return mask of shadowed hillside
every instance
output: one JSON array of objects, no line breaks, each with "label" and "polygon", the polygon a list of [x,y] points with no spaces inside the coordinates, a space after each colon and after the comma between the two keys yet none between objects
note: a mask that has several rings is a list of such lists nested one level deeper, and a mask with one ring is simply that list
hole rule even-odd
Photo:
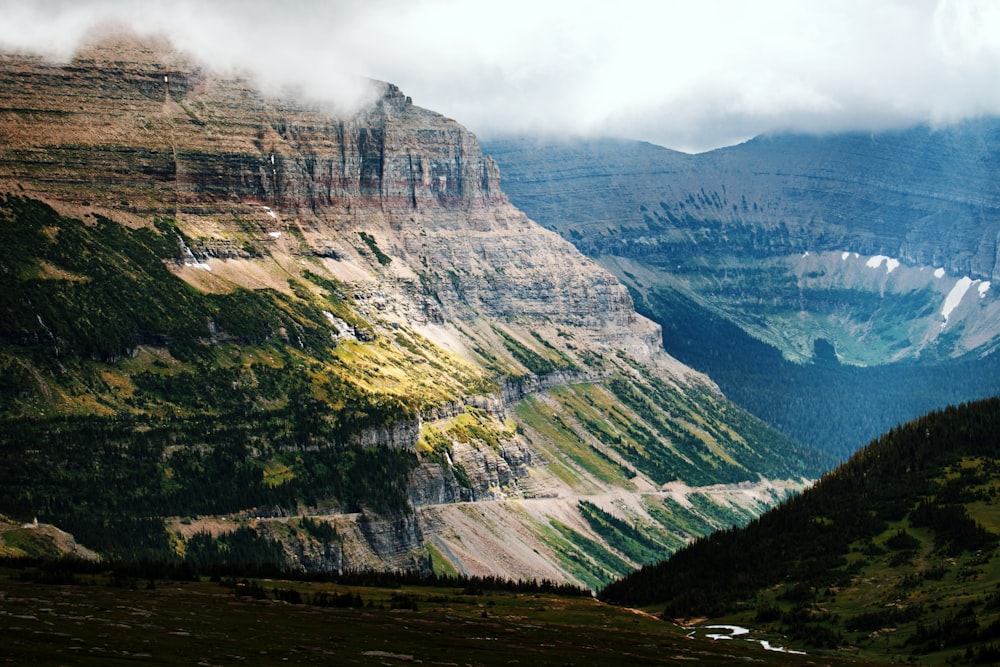
[{"label": "shadowed hillside", "polygon": [[1000,399],[992,399],[935,412],[893,430],[867,446],[808,490],[741,528],[726,530],[696,541],[663,563],[648,567],[605,588],[599,596],[606,601],[636,606],[657,606],[666,617],[725,617],[759,629],[786,634],[809,645],[852,650],[885,658],[893,655],[934,656],[936,662],[947,657],[992,662],[990,649],[1000,638],[1000,605],[996,604],[1000,580],[1000,521],[996,501],[1000,480]]}]

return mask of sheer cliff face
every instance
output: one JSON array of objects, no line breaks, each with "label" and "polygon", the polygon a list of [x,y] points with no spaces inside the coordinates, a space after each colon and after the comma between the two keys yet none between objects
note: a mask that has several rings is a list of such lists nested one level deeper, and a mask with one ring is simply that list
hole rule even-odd
[{"label": "sheer cliff face", "polygon": [[0,117],[0,178],[23,191],[101,211],[129,212],[142,219],[159,216],[173,218],[195,243],[194,254],[232,257],[273,246],[278,232],[292,235],[304,245],[293,250],[357,265],[371,278],[390,277],[406,299],[424,299],[423,314],[433,320],[479,316],[544,318],[556,325],[583,327],[602,340],[631,343],[635,350],[656,348],[659,328],[635,315],[628,292],[606,272],[583,259],[563,239],[535,225],[510,205],[500,189],[498,168],[491,158],[483,156],[474,136],[452,120],[415,106],[395,86],[385,85],[373,105],[351,117],[336,117],[315,106],[264,97],[242,79],[216,77],[174,55],[151,47],[137,51],[135,45],[104,44],[62,67],[24,58],[6,58],[0,86],[11,93],[7,109]]}]

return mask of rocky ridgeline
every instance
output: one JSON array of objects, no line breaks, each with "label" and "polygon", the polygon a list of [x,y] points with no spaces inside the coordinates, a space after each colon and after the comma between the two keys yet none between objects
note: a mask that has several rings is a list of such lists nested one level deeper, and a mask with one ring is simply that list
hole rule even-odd
[{"label": "rocky ridgeline", "polygon": [[[530,216],[578,243],[589,254],[646,255],[698,244],[701,255],[717,248],[765,257],[804,252],[846,251],[895,257],[912,266],[943,266],[950,274],[995,281],[1000,277],[1000,231],[995,223],[1000,213],[1000,197],[995,168],[1000,140],[1000,123],[988,118],[936,129],[925,127],[876,134],[786,135],[759,137],[739,145],[691,156],[641,142],[603,140],[586,142],[539,142],[528,138],[487,142],[487,149],[505,169],[505,190]],[[547,179],[558,168],[561,188],[553,189]]]},{"label": "rocky ridgeline", "polygon": [[[482,154],[473,135],[453,121],[416,106],[394,86],[379,83],[383,91],[372,107],[352,117],[337,118],[317,106],[263,97],[247,80],[214,76],[176,55],[150,47],[138,58],[131,44],[109,43],[87,51],[63,67],[32,58],[4,57],[0,84],[12,94],[0,123],[0,178],[10,187],[102,212],[174,219],[203,259],[271,255],[278,233],[299,241],[291,251],[358,262],[373,277],[392,276],[433,298],[419,310],[437,321],[480,316],[542,318],[582,329],[617,346],[656,349],[659,339],[658,327],[636,316],[628,292],[611,276],[579,255],[559,237],[531,223],[501,192],[497,164]],[[360,257],[359,231],[368,234],[378,261]]]}]

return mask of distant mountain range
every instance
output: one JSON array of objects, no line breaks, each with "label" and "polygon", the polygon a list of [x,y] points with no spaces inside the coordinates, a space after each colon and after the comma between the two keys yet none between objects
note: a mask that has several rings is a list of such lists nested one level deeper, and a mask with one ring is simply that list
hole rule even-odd
[{"label": "distant mountain range", "polygon": [[1000,120],[984,119],[934,130],[924,127],[888,133],[761,137],[743,144],[698,155],[687,155],[648,144],[618,140],[575,141],[497,140],[483,144],[502,168],[504,189],[515,204],[612,271],[629,287],[639,310],[663,325],[666,351],[710,375],[732,399],[800,440],[844,456],[892,426],[934,408],[1000,392],[994,351],[1000,332],[1000,303],[995,285],[1000,226]]}]

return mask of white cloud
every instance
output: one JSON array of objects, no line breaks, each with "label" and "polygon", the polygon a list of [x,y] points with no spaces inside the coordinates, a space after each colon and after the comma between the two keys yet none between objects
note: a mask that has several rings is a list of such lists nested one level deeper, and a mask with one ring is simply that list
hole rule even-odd
[{"label": "white cloud", "polygon": [[742,140],[758,133],[788,129],[810,131],[883,128],[919,122],[941,123],[1000,110],[1000,4],[991,0],[767,0],[693,0],[686,2],[508,0],[500,4],[474,0],[209,2],[190,0],[38,0],[0,0],[0,43],[66,56],[89,27],[113,19],[144,32],[163,31],[178,45],[220,66],[250,68],[271,85],[298,84],[316,96],[351,104],[359,93],[351,77],[356,74],[395,82],[419,104],[451,116],[483,135],[507,132],[561,132],[626,136],[684,149],[702,149]]}]

